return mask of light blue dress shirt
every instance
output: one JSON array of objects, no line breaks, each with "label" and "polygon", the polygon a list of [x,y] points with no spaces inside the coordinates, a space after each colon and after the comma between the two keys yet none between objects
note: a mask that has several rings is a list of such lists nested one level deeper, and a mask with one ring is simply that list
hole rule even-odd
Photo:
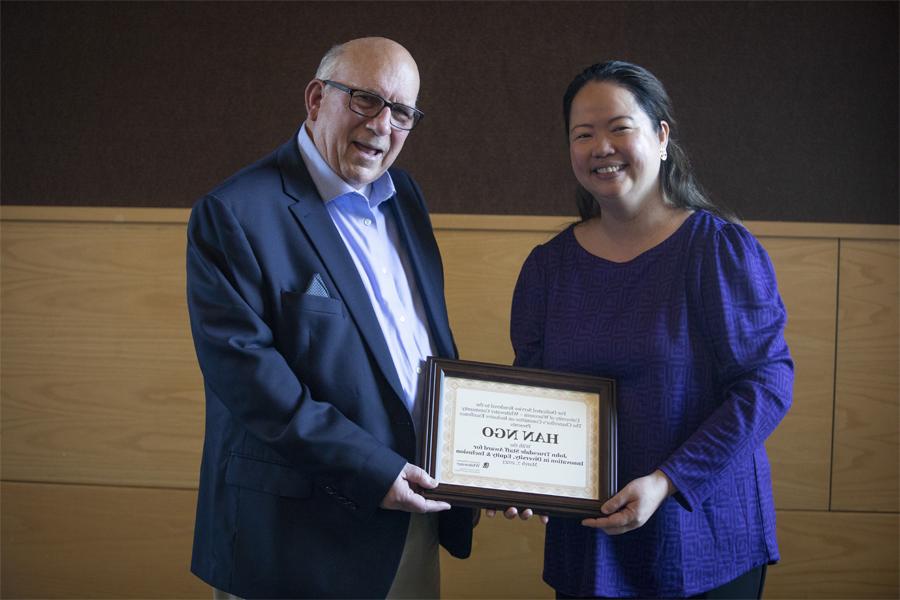
[{"label": "light blue dress shirt", "polygon": [[408,257],[387,202],[396,201],[394,184],[388,172],[360,190],[351,186],[333,171],[316,148],[307,131],[305,122],[299,131],[297,141],[302,158],[320,195],[348,250],[367,292],[384,336],[405,395],[404,401],[418,431],[420,416],[419,387],[426,357],[434,354],[425,312]]}]

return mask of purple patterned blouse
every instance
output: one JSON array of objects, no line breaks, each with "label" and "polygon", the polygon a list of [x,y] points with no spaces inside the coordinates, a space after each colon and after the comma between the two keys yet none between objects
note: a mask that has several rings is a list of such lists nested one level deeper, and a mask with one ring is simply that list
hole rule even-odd
[{"label": "purple patterned blouse", "polygon": [[676,232],[660,244],[626,263],[615,263],[594,256],[578,245],[571,227],[532,251],[522,268],[512,301],[511,336],[518,366],[611,377],[618,381],[619,486],[661,468],[680,491],[665,501],[644,527],[616,537],[582,526],[577,519],[552,518],[546,532],[544,580],[555,589],[571,596],[691,596],[719,586],[753,568],[779,560],[769,466],[763,442],[787,412],[792,400],[793,363],[783,336],[786,315],[768,254],[746,229],[702,211],[692,214]]}]

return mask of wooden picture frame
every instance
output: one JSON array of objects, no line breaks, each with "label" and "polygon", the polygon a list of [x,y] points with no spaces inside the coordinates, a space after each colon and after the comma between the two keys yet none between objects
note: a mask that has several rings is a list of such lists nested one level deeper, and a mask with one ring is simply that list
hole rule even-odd
[{"label": "wooden picture frame", "polygon": [[615,381],[611,379],[468,361],[429,357],[427,361],[420,455],[423,468],[440,483],[436,489],[422,491],[424,496],[457,505],[504,510],[509,507],[530,508],[536,513],[563,516],[600,516],[600,506],[617,491],[617,434]]}]

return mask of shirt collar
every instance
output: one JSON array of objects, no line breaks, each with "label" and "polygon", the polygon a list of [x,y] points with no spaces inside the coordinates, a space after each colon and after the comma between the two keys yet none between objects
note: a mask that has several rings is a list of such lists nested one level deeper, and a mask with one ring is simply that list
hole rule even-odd
[{"label": "shirt collar", "polygon": [[372,183],[360,189],[355,188],[341,178],[326,162],[308,134],[305,121],[299,131],[297,137],[298,147],[302,158],[319,193],[324,202],[328,203],[339,197],[352,194],[360,196],[368,202],[369,206],[373,209],[395,194],[396,189],[390,175],[387,171]]}]

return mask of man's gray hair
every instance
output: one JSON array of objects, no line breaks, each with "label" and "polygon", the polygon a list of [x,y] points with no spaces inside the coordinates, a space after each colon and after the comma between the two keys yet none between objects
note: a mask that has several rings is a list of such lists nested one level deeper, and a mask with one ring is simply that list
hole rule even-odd
[{"label": "man's gray hair", "polygon": [[339,61],[340,56],[342,55],[345,48],[345,44],[338,44],[330,48],[322,58],[317,69],[315,77],[320,80],[330,79],[335,71]]}]

